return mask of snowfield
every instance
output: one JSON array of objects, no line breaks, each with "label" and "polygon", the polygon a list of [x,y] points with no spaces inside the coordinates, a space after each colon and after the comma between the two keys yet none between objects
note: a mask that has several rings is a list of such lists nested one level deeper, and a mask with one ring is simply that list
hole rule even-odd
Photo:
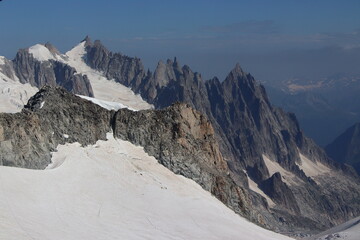
[{"label": "snowfield", "polygon": [[52,164],[45,170],[34,170],[6,167],[0,166],[0,239],[13,240],[27,240],[42,239],[60,240],[99,239],[164,239],[188,240],[203,239],[281,240],[290,238],[261,228],[249,222],[236,214],[191,180],[175,174],[158,163],[156,159],[147,155],[141,147],[134,146],[128,142],[114,139],[112,134],[108,134],[108,141],[99,141],[94,145],[83,148],[77,143],[58,146],[58,152],[53,153]]},{"label": "snowfield", "polygon": [[23,107],[27,102],[29,98],[35,94],[39,90],[37,88],[33,87],[29,84],[24,84],[20,83],[18,79],[11,79],[6,76],[0,72],[0,112],[13,113],[20,112]]},{"label": "snowfield", "polygon": [[313,237],[307,239],[309,240],[359,240],[360,238],[360,217],[357,217],[345,223],[330,229],[315,236]]}]

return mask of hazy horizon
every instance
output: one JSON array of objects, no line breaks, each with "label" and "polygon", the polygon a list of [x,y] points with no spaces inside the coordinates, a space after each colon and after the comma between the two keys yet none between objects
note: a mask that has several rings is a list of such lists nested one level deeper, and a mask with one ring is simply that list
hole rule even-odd
[{"label": "hazy horizon", "polygon": [[5,33],[0,40],[0,55],[12,59],[19,48],[25,48],[38,43],[52,42],[62,53],[68,50],[88,35],[94,40],[99,38],[109,50],[141,58],[145,67],[153,71],[159,60],[172,59],[176,56],[181,64],[187,64],[195,71],[200,72],[205,80],[216,76],[223,80],[236,63],[240,63],[244,70],[251,73],[257,80],[269,82],[281,81],[294,77],[312,79],[324,77],[339,73],[352,74],[359,74],[360,48],[360,1],[350,1],[342,2],[333,0],[329,1],[295,1],[290,0],[272,1],[177,1],[166,2],[158,0],[154,1],[135,0],[131,1],[77,1],[64,0],[59,3],[42,0],[35,1],[15,0],[5,0],[0,3],[0,25]]}]

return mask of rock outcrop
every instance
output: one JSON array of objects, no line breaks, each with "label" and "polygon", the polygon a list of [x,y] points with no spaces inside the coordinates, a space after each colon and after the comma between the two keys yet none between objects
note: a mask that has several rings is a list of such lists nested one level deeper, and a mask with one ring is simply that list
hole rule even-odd
[{"label": "rock outcrop", "polygon": [[51,152],[56,150],[57,144],[63,144],[67,142],[78,142],[84,145],[92,144],[101,139],[106,139],[106,133],[111,130],[109,124],[111,115],[108,111],[88,101],[80,101],[78,97],[69,93],[64,88],[53,88],[46,86],[30,99],[28,103],[20,113],[10,114],[0,113],[0,165],[22,167],[36,169],[43,169],[51,162]]}]

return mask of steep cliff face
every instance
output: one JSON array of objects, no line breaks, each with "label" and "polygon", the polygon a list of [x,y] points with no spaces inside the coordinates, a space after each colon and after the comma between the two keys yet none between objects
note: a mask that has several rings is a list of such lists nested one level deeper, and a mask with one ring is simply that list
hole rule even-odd
[{"label": "steep cliff face", "polygon": [[105,76],[109,79],[114,79],[118,82],[128,87],[136,88],[140,85],[142,81],[146,76],[143,66],[139,58],[132,58],[122,54],[109,52],[101,43],[98,39],[93,44],[89,38],[87,38],[83,41],[86,41],[85,47],[87,52],[86,63],[92,68],[103,72]]},{"label": "steep cliff face", "polygon": [[256,210],[250,210],[251,203],[249,199],[247,191],[236,184],[230,176],[228,167],[219,150],[211,123],[202,115],[189,106],[182,104],[175,104],[170,107],[158,111],[148,110],[139,112],[135,112],[125,109],[118,110],[115,115],[113,125],[113,129],[115,137],[127,140],[134,144],[144,146],[145,151],[159,160],[165,166],[177,174],[180,174],[197,182],[205,189],[209,191],[228,206],[236,212],[256,221]]},{"label": "steep cliff face", "polygon": [[20,49],[13,61],[13,68],[16,75],[19,79],[21,83],[29,83],[33,86],[40,88],[45,85],[56,86],[61,86],[73,93],[89,96],[93,96],[92,88],[86,75],[77,74],[76,70],[61,61],[61,57],[56,49],[50,44],[46,44],[45,46],[39,45],[39,49],[32,53],[29,49]]}]

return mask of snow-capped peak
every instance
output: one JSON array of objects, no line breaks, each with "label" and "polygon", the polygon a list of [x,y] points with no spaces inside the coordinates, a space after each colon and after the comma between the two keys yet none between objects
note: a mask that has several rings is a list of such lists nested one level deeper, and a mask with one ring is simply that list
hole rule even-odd
[{"label": "snow-capped peak", "polygon": [[33,55],[34,58],[40,61],[56,60],[56,58],[54,56],[44,45],[40,44],[37,44],[29,48],[29,53]]},{"label": "snow-capped peak", "polygon": [[29,53],[33,55],[33,57],[39,61],[43,62],[44,61],[54,60],[62,62],[64,62],[64,56],[54,53],[51,52],[45,45],[41,44],[37,44],[33,46],[32,46],[28,49]]}]

